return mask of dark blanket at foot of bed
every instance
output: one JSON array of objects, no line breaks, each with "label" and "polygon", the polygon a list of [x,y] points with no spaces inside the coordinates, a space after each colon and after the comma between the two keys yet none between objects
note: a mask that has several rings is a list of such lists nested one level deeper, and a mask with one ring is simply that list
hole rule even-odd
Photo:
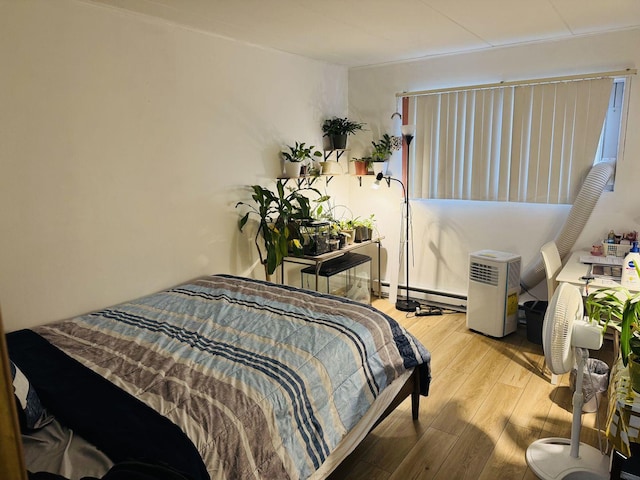
[{"label": "dark blanket at foot of bed", "polygon": [[124,391],[69,357],[33,331],[23,330],[6,334],[10,358],[20,367],[35,388],[42,401],[53,415],[64,424],[73,425],[76,432],[102,450],[116,463],[133,459],[168,465],[194,480],[207,480],[209,476],[198,452],[187,436],[172,422]]}]

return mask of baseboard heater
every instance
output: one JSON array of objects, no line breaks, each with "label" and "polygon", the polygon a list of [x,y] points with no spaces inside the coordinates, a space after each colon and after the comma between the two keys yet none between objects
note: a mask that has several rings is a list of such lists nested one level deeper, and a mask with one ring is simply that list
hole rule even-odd
[{"label": "baseboard heater", "polygon": [[[412,296],[411,298],[419,301],[424,304],[445,309],[453,310],[461,312],[466,312],[466,305],[467,297],[462,295],[414,287],[409,286],[409,291],[420,295]],[[386,291],[387,297],[390,286],[390,283],[384,281],[379,283]],[[398,285],[398,290],[401,292],[407,292],[406,286],[402,285]]]}]

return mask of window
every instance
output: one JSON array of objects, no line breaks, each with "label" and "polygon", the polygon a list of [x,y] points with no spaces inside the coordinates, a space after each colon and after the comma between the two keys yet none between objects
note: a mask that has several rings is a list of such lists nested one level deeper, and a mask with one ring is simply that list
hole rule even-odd
[{"label": "window", "polygon": [[609,103],[596,155],[595,163],[602,161],[617,161],[623,139],[621,138],[623,119],[622,115],[625,95],[625,88],[626,82],[624,78],[614,80]]},{"label": "window", "polygon": [[[416,197],[447,199],[487,200],[538,203],[572,203],[595,159],[609,159],[617,157],[624,84],[607,77],[576,80],[473,88],[421,94],[410,97],[408,102],[409,118],[416,123],[415,158],[413,164],[411,189]],[[612,101],[614,108],[608,108]]]}]

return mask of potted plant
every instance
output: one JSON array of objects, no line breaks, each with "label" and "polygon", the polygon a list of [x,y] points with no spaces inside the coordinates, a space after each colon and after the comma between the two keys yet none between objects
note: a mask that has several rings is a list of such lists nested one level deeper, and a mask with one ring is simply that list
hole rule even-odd
[{"label": "potted plant", "polygon": [[[284,184],[278,180],[276,193],[259,185],[255,185],[251,187],[253,191],[252,198],[254,203],[238,202],[236,208],[242,205],[250,208],[239,220],[239,228],[241,232],[251,216],[257,217],[258,225],[254,241],[261,261],[265,268],[267,281],[282,262],[287,255],[302,256],[304,252],[304,248],[300,226],[302,222],[311,218],[315,212],[308,197],[300,192],[307,191],[320,195],[314,202],[323,202],[327,200],[328,196],[322,196],[321,192],[313,188],[304,188],[292,189],[289,193],[285,192]],[[263,245],[259,240],[261,236],[263,240]]]},{"label": "potted plant", "polygon": [[388,161],[394,150],[398,150],[402,144],[396,140],[399,137],[393,137],[385,133],[380,140],[376,142],[372,142],[373,149],[371,157],[371,162],[374,175],[382,172],[384,166],[384,162]]},{"label": "potted plant", "polygon": [[368,218],[362,219],[357,218],[352,221],[354,228],[354,242],[359,243],[373,239],[372,238],[373,230],[375,223],[374,214],[371,214]]},{"label": "potted plant", "polygon": [[354,164],[355,171],[355,175],[368,175],[368,171],[369,165],[371,161],[371,157],[367,157],[357,158],[353,157],[352,161]]},{"label": "potted plant", "polygon": [[346,150],[347,136],[354,134],[358,131],[362,130],[365,124],[363,123],[352,121],[347,118],[333,117],[333,118],[325,120],[322,126],[322,129],[325,136],[329,137],[331,150]]},{"label": "potted plant", "polygon": [[[640,393],[640,292],[631,292],[625,287],[615,287],[596,290],[589,295],[585,301],[586,311],[589,319],[604,323],[605,330],[610,325],[619,332],[620,354],[624,365],[629,367],[629,371],[632,387],[635,391]],[[640,275],[638,264],[634,261],[635,268]]]},{"label": "potted plant", "polygon": [[295,142],[295,146],[287,146],[289,151],[281,151],[284,161],[285,175],[290,178],[295,178],[300,176],[302,166],[310,166],[309,164],[313,162],[314,157],[321,157],[322,153],[316,149],[314,145],[306,146],[305,142]]},{"label": "potted plant", "polygon": [[352,219],[342,219],[337,222],[338,228],[339,233],[344,237],[346,246],[353,243],[355,238],[355,230],[354,223]]}]

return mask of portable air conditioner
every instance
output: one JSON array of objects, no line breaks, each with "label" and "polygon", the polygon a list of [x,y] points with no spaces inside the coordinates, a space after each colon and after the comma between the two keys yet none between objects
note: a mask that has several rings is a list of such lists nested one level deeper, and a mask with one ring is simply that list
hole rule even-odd
[{"label": "portable air conditioner", "polygon": [[520,278],[521,260],[520,256],[514,254],[490,250],[482,250],[470,254],[469,281],[467,303],[467,328],[494,337],[503,337],[517,330],[518,314],[518,294],[520,286]]}]

